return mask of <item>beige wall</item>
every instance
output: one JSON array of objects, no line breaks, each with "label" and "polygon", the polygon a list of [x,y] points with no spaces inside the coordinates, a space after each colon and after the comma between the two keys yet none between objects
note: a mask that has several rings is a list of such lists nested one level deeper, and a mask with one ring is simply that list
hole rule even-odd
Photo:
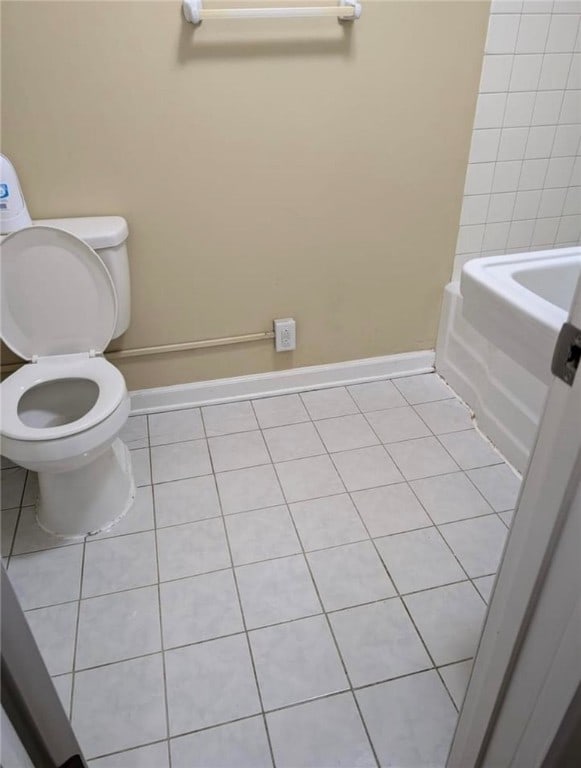
[{"label": "beige wall", "polygon": [[270,342],[135,360],[122,366],[131,389],[430,348],[434,346],[441,294],[451,270],[488,13],[488,2],[364,2],[362,19],[349,27],[330,20],[206,22],[196,31],[182,20],[179,1],[159,2],[2,2],[2,112],[3,150],[17,167],[33,218],[118,213],[129,220],[133,299],[132,327],[116,347],[143,346],[268,330],[274,317],[295,316],[299,335],[297,352],[276,355]]}]

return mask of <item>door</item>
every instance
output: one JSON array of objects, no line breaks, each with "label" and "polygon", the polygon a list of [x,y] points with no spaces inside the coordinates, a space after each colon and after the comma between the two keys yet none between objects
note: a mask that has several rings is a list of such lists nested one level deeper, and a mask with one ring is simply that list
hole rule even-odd
[{"label": "door", "polygon": [[541,767],[562,733],[568,713],[580,711],[575,705],[581,681],[581,368],[579,361],[581,346],[581,327],[581,281],[580,277],[569,318],[570,327],[562,330],[556,352],[567,351],[558,364],[555,354],[554,367],[568,382],[555,377],[550,388],[536,442],[523,483],[515,515],[489,606],[470,681],[453,740],[447,764],[448,768]]}]

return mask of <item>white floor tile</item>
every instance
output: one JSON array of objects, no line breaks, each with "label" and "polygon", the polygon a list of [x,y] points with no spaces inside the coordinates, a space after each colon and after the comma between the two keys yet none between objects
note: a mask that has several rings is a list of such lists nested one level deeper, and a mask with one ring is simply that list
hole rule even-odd
[{"label": "white floor tile", "polygon": [[106,664],[160,651],[161,645],[158,591],[156,585],[143,588],[82,600],[80,606],[76,662],[76,668],[81,669]]},{"label": "white floor tile", "polygon": [[160,484],[153,486],[155,501],[155,511],[156,523],[159,528],[184,523],[197,521],[220,516],[220,507],[215,478],[210,475],[195,478],[191,478]]},{"label": "white floor tile", "polygon": [[326,453],[326,450],[314,426],[311,422],[268,429],[264,431],[264,436],[273,461],[277,462],[310,457]]},{"label": "white floor tile", "polygon": [[358,409],[354,401],[344,387],[336,388],[305,392],[300,395],[312,419],[322,419],[342,416],[357,413]]},{"label": "white floor tile", "polygon": [[388,410],[366,413],[366,418],[375,432],[383,443],[389,443],[429,436],[431,432],[411,407],[407,406]]},{"label": "white floor tile", "polygon": [[374,768],[376,763],[356,706],[350,693],[345,693],[271,713],[266,716],[275,758],[278,768],[330,768],[330,766],[343,766],[350,768]]},{"label": "white floor tile", "polygon": [[472,485],[463,473],[455,473],[411,482],[411,486],[430,516],[437,525],[458,520],[492,513],[492,509]]},{"label": "white floor tile", "polygon": [[468,685],[473,662],[472,660],[469,660],[443,667],[439,670],[450,693],[457,707],[460,708]]},{"label": "white floor tile", "polygon": [[251,404],[249,401],[202,407],[202,413],[207,437],[210,437],[239,432],[254,430],[258,429],[258,424]]},{"label": "white floor tile", "polygon": [[80,672],[75,675],[72,724],[85,756],[89,758],[142,745],[165,738],[167,734],[165,713],[163,672],[161,654],[149,656]]},{"label": "white floor tile", "polygon": [[242,606],[247,626],[250,629],[321,613],[322,609],[303,555],[297,555],[259,563],[238,567],[236,573]]},{"label": "white floor tile", "polygon": [[157,541],[160,581],[166,581],[230,567],[230,558],[222,518],[216,518],[177,526],[159,529],[157,533]]},{"label": "white floor tile", "polygon": [[157,570],[154,532],[145,532],[98,541],[92,541],[86,544],[83,577],[82,596],[87,597],[149,585],[157,582]]},{"label": "white floor tile", "polygon": [[491,574],[490,576],[486,576],[475,578],[473,582],[479,592],[487,604],[489,603],[496,576]]},{"label": "white floor tile", "polygon": [[275,464],[276,470],[285,495],[288,502],[298,501],[325,496],[342,492],[344,488],[339,476],[329,456],[318,456]]},{"label": "white floor tile", "polygon": [[274,468],[268,465],[217,474],[216,479],[224,515],[253,510],[282,504],[284,499]]},{"label": "white floor tile", "polygon": [[32,506],[28,507],[23,507],[21,513],[14,541],[13,554],[20,554],[58,547],[69,546],[79,542],[71,539],[63,539],[48,533],[41,529],[36,520],[36,508]]},{"label": "white floor tile", "polygon": [[249,633],[259,684],[265,709],[273,709],[345,689],[349,686],[325,618],[320,615],[263,629],[254,630]]},{"label": "white floor tile", "polygon": [[410,480],[453,472],[459,468],[435,437],[427,437],[422,439],[408,440],[388,445],[388,451],[405,477]]},{"label": "white floor tile", "polygon": [[379,440],[362,415],[358,414],[316,421],[315,425],[329,452],[349,450],[379,444]]},{"label": "white floor tile", "polygon": [[130,450],[146,448],[149,446],[147,419],[147,415],[131,416],[121,432],[119,436]]},{"label": "white floor tile", "polygon": [[263,429],[309,421],[310,418],[298,394],[256,399],[252,402],[259,424]]},{"label": "white floor tile", "polygon": [[204,437],[204,430],[199,408],[190,409],[151,414],[148,416],[150,445],[155,446],[178,442],[195,440]]},{"label": "white floor tile", "polygon": [[497,512],[515,509],[521,481],[509,467],[503,464],[503,465],[472,470],[467,473],[472,481]]},{"label": "white floor tile", "polygon": [[184,579],[162,583],[160,587],[160,594],[164,645],[165,649],[198,642],[244,631],[242,617],[232,570],[228,569]]},{"label": "white floor tile", "polygon": [[395,590],[372,543],[366,541],[309,553],[308,559],[320,596],[327,611],[349,607],[364,603],[391,597],[395,595]]},{"label": "white floor tile", "polygon": [[97,759],[90,761],[89,768],[169,768],[168,743],[164,741]]},{"label": "white floor tile", "polygon": [[10,554],[19,514],[19,508],[12,509],[3,509],[0,516],[1,528],[0,540],[2,557],[6,557]]},{"label": "white floor tile", "polygon": [[502,463],[503,459],[495,450],[489,442],[474,429],[440,435],[439,439],[461,468],[465,470]]},{"label": "white floor tile", "polygon": [[270,463],[270,457],[260,430],[233,434],[210,438],[208,442],[215,473],[219,472],[240,469],[253,466]]},{"label": "white floor tile", "polygon": [[417,768],[421,767],[443,768],[457,719],[457,714],[436,672],[428,671],[358,691],[356,695],[381,765],[402,768]]},{"label": "white floor tile", "polygon": [[121,520],[108,530],[90,537],[90,540],[103,539],[125,534],[150,530],[154,529],[153,502],[152,486],[146,486],[144,487],[138,487],[133,505]]},{"label": "white floor tile", "polygon": [[401,593],[417,591],[465,579],[465,574],[439,534],[436,528],[432,527],[377,539],[376,545],[396,586]]},{"label": "white floor tile", "polygon": [[272,762],[263,717],[252,717],[247,719],[172,739],[170,743],[171,747],[172,768],[271,768]]},{"label": "white floor tile", "polygon": [[414,405],[420,403],[441,400],[454,397],[453,391],[449,388],[438,374],[434,373],[393,379],[393,383],[410,404]]},{"label": "white floor tile", "polygon": [[72,683],[73,677],[72,673],[58,676],[52,678],[52,681],[67,716],[70,718],[71,714],[71,705]]},{"label": "white floor tile", "polygon": [[426,423],[433,433],[437,434],[441,434],[469,429],[473,426],[470,411],[461,403],[455,399],[450,399],[437,402],[421,404],[415,406],[415,410]]},{"label": "white floor tile", "polygon": [[360,686],[419,671],[431,667],[432,663],[399,597],[381,602],[347,609],[330,615],[331,624],[353,686]]},{"label": "white floor tile", "polygon": [[362,411],[374,411],[407,405],[405,400],[391,381],[379,381],[349,386],[347,389]]},{"label": "white floor tile", "polygon": [[212,470],[207,444],[205,440],[196,440],[185,442],[151,447],[152,477],[153,483],[159,483],[210,474]]},{"label": "white floor tile", "polygon": [[383,446],[377,446],[340,452],[333,454],[332,459],[348,491],[354,491],[401,482],[404,478]]},{"label": "white floor tile", "polygon": [[37,473],[29,471],[27,475],[22,500],[22,507],[35,505],[38,499],[39,492],[38,483],[38,478]]},{"label": "white floor tile", "polygon": [[484,517],[460,521],[444,525],[440,529],[442,534],[460,561],[463,567],[471,578],[495,573],[499,564],[508,530],[496,515],[489,515]]},{"label": "white floor tile", "polygon": [[367,539],[368,535],[349,496],[344,494],[304,502],[300,502],[290,505],[291,512],[305,550],[313,550],[350,543]]},{"label": "white floor tile", "polygon": [[352,494],[353,500],[370,534],[374,538],[433,525],[432,522],[407,484],[400,483],[393,485],[356,492]]},{"label": "white floor tile", "polygon": [[286,505],[279,506],[230,516],[225,519],[234,565],[241,565],[277,557],[281,557],[298,553],[302,550]]},{"label": "white floor tile", "polygon": [[65,547],[12,557],[8,567],[8,574],[18,597],[23,610],[26,610],[79,599],[83,548],[83,544]]},{"label": "white floor tile", "polygon": [[165,652],[166,674],[170,732],[173,736],[255,714],[260,711],[260,704],[251,662],[246,635],[240,634]]},{"label": "white floor tile", "polygon": [[131,450],[130,455],[133,469],[134,479],[136,486],[143,486],[150,485],[152,481],[151,478],[150,453],[149,448],[142,448],[144,449]]},{"label": "white floor tile", "polygon": [[35,610],[27,612],[25,615],[50,675],[58,675],[71,672],[73,667],[73,662],[78,604],[74,602]]},{"label": "white floor tile", "polygon": [[446,664],[474,657],[485,613],[485,605],[473,586],[467,581],[459,584],[449,585],[407,596],[404,600],[421,635],[437,665]]},{"label": "white floor tile", "polygon": [[2,481],[0,485],[1,505],[2,510],[20,506],[26,478],[26,470],[19,467],[14,467],[1,470],[1,479]]}]

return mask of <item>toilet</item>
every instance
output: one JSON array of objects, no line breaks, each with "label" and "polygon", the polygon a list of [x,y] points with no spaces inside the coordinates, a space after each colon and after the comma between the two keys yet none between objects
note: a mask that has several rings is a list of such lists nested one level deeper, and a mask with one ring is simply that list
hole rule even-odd
[{"label": "toilet", "polygon": [[92,217],[38,221],[3,238],[0,250],[0,333],[7,347],[28,362],[0,384],[2,454],[15,463],[38,473],[37,522],[44,530],[59,537],[78,538],[111,528],[133,505],[135,491],[130,454],[118,435],[128,419],[130,402],[123,374],[102,356],[109,342],[123,333],[129,325],[130,295],[126,221],[120,217]]}]

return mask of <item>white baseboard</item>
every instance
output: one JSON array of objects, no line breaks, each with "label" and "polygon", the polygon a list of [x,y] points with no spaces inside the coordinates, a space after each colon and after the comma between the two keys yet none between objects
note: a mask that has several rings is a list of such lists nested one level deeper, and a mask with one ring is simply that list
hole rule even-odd
[{"label": "white baseboard", "polygon": [[133,391],[131,397],[132,414],[138,414],[174,410],[204,405],[224,403],[256,398],[294,393],[305,390],[320,389],[431,372],[434,370],[434,350],[427,350],[351,361],[236,377]]}]

